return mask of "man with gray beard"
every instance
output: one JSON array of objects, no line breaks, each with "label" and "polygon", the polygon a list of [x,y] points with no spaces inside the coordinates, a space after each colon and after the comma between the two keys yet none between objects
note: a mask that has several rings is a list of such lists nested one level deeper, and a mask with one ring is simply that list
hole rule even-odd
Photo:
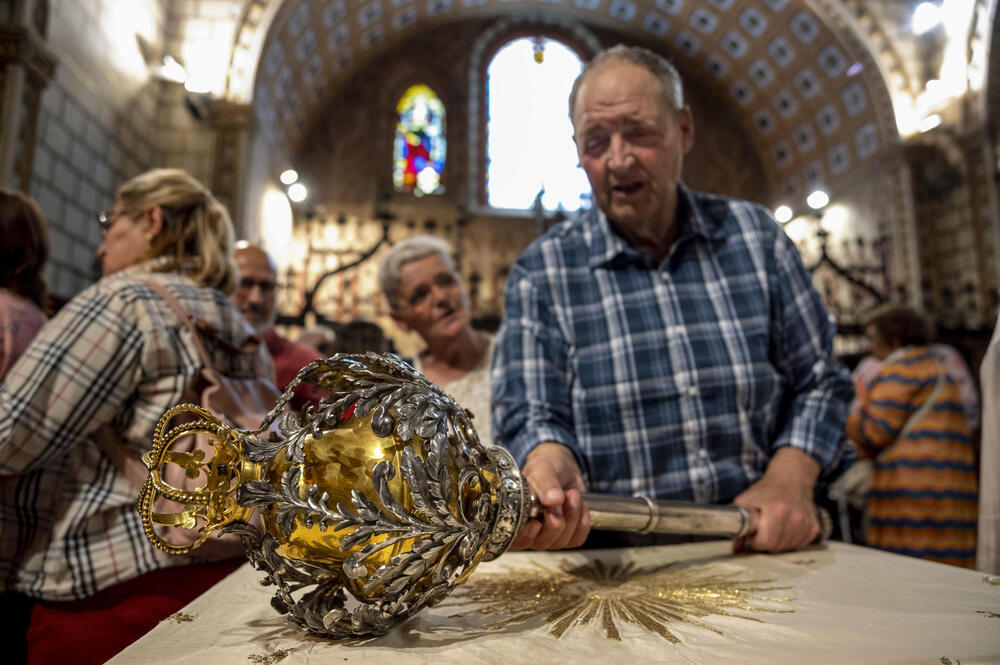
[{"label": "man with gray beard", "polygon": [[[259,247],[239,243],[234,254],[240,277],[236,290],[231,297],[235,304],[266,345],[274,363],[277,383],[280,390],[284,391],[302,367],[323,356],[318,350],[311,346],[294,342],[278,335],[274,328],[277,317],[275,298],[276,290],[276,266],[268,254]],[[306,384],[300,384],[295,390],[291,405],[294,410],[301,411],[307,403],[318,401],[320,397]]]}]

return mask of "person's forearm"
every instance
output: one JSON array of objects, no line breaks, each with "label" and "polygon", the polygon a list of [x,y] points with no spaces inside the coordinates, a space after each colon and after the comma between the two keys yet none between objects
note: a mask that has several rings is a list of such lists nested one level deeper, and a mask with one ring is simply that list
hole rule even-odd
[{"label": "person's forearm", "polygon": [[819,463],[810,455],[798,449],[785,445],[777,450],[768,464],[765,473],[770,476],[780,479],[791,487],[806,491],[811,492],[815,486],[821,470]]}]

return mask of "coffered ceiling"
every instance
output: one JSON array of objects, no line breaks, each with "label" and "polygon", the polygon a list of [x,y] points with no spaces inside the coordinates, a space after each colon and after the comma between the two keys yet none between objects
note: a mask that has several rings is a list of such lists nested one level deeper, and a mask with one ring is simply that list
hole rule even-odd
[{"label": "coffered ceiling", "polygon": [[675,61],[684,77],[710,86],[742,126],[751,127],[779,196],[798,201],[815,186],[828,186],[867,164],[883,149],[899,141],[888,86],[909,87],[914,74],[903,68],[897,48],[881,34],[862,4],[830,0],[255,0],[249,2],[236,38],[228,94],[252,102],[258,126],[274,149],[294,157],[318,116],[330,104],[341,103],[334,97],[338,82],[359,71],[382,52],[430,28],[471,19],[536,18],[540,23],[557,22],[585,35],[592,29],[651,45]]}]

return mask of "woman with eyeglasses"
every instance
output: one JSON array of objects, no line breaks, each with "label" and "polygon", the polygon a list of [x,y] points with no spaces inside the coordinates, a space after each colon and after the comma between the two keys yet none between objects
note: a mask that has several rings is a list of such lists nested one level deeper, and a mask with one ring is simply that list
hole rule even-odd
[{"label": "woman with eyeglasses", "polygon": [[444,388],[458,403],[473,413],[476,431],[484,443],[492,443],[491,422],[490,377],[493,343],[493,337],[472,328],[469,299],[456,271],[447,242],[434,236],[422,235],[408,238],[393,246],[382,258],[379,270],[380,286],[389,304],[391,317],[404,332],[417,332],[427,346],[414,360],[414,366],[432,381]]},{"label": "woman with eyeglasses", "polygon": [[[14,505],[0,505],[0,573],[9,588],[35,600],[28,632],[27,663],[101,663],[183,606],[240,563],[238,543],[216,544],[208,558],[175,557],[161,552],[148,541],[136,510],[136,492],[141,481],[124,472],[122,460],[111,451],[126,454],[125,469],[140,463],[141,455],[150,449],[154,428],[162,414],[195,388],[202,367],[193,335],[197,334],[217,371],[231,377],[273,376],[273,365],[262,346],[253,344],[253,331],[226,295],[233,291],[238,276],[233,262],[233,228],[225,206],[185,171],[159,168],[131,179],[119,188],[113,210],[99,217],[104,239],[98,250],[104,277],[69,301],[42,329],[0,387],[0,478],[33,477],[32,488],[17,495]],[[156,290],[161,288],[181,305],[199,325],[194,334]]]}]

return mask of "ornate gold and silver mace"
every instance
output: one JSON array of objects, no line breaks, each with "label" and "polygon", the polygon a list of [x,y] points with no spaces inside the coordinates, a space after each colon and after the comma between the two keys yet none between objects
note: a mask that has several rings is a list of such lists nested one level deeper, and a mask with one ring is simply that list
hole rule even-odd
[{"label": "ornate gold and silver mace", "polygon": [[[155,429],[153,449],[142,458],[151,472],[137,499],[147,537],[161,550],[175,555],[191,552],[215,532],[237,534],[253,567],[266,573],[263,583],[276,586],[271,606],[314,634],[337,638],[381,635],[426,606],[437,603],[471,574],[480,561],[495,559],[507,549],[525,521],[537,513],[537,502],[506,449],[481,445],[468,412],[417,371],[393,355],[339,355],[305,366],[255,431],[233,428],[202,407],[182,404],[165,413]],[[748,532],[750,515],[739,506],[710,506],[584,493],[594,529],[738,537]],[[295,387],[305,381],[330,398],[308,405],[300,418],[284,411]]]}]

